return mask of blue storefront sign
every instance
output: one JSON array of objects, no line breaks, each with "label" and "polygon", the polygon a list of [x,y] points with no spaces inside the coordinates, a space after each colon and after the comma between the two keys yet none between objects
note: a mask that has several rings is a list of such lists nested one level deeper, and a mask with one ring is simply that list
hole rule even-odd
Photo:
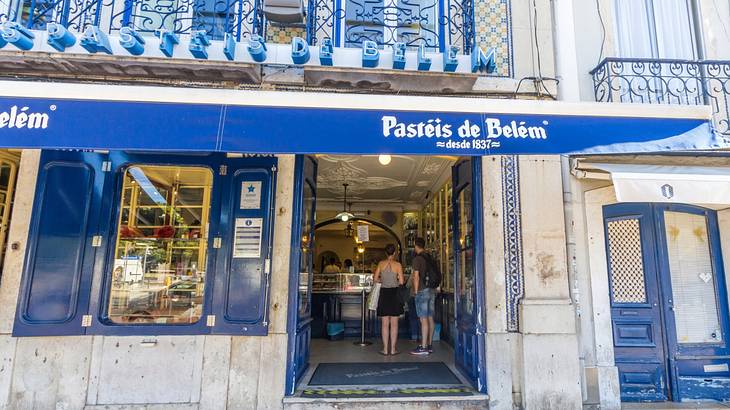
[{"label": "blue storefront sign", "polygon": [[673,150],[715,149],[730,146],[730,142],[713,132],[707,119],[689,118],[663,118],[567,115],[506,114],[333,108],[279,107],[248,105],[208,104],[0,97],[0,147],[166,151],[192,151],[262,153],[308,153],[363,154],[370,153],[459,155],[654,152]]}]

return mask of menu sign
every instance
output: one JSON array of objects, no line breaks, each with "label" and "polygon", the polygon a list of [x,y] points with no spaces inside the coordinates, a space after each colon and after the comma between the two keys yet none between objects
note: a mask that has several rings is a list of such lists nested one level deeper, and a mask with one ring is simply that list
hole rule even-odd
[{"label": "menu sign", "polygon": [[263,222],[263,218],[236,218],[235,225],[233,252],[233,258],[259,258],[261,254],[261,245]]}]

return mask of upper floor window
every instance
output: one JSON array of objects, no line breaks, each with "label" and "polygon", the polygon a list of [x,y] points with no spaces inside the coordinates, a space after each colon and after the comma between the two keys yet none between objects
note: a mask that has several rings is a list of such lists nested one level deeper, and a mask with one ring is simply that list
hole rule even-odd
[{"label": "upper floor window", "polygon": [[689,0],[616,0],[616,29],[619,57],[630,58],[692,59],[696,59],[698,55],[698,49],[695,39],[695,26],[692,8]]},{"label": "upper floor window", "polygon": [[438,32],[437,17],[439,13],[438,0],[347,0],[345,10],[345,45],[349,47],[359,47],[363,41],[369,40],[381,45],[391,45],[397,42],[402,42],[411,47],[417,47],[422,44],[427,48],[433,49],[438,47]]}]

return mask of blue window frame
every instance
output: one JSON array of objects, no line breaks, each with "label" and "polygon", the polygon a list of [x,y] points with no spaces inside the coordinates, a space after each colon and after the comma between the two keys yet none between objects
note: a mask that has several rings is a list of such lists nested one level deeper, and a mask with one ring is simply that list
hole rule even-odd
[{"label": "blue window frame", "polygon": [[[44,151],[42,155],[24,272],[13,334],[19,336],[98,334],[131,335],[202,334],[265,335],[268,331],[269,272],[273,231],[273,213],[276,159],[271,157],[229,158],[222,154],[180,155],[157,155],[119,152],[103,153],[63,151]],[[140,166],[157,166],[192,167],[209,170],[213,176],[207,239],[206,285],[198,303],[202,304],[201,319],[186,323],[162,324],[158,321],[121,323],[109,317],[109,308],[117,246],[125,171]],[[255,227],[254,237],[260,238],[259,246],[249,244],[248,252],[240,250],[245,244],[240,238],[251,233],[251,226]],[[257,203],[249,198],[244,204],[243,185],[260,189]],[[161,287],[163,292],[171,293],[172,282]]]}]

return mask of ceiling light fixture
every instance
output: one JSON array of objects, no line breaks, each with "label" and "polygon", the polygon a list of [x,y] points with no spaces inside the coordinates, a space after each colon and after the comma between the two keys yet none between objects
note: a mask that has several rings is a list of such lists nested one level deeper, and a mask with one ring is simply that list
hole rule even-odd
[{"label": "ceiling light fixture", "polygon": [[391,155],[385,154],[381,154],[380,156],[379,154],[378,160],[380,163],[381,164],[385,166],[386,165],[390,164],[390,163],[392,159]]},{"label": "ceiling light fixture", "polygon": [[342,221],[343,222],[347,222],[355,217],[354,216],[353,214],[347,211],[347,187],[350,185],[346,183],[343,184],[344,189],[343,210],[343,211],[336,215],[336,219],[338,219]]}]

